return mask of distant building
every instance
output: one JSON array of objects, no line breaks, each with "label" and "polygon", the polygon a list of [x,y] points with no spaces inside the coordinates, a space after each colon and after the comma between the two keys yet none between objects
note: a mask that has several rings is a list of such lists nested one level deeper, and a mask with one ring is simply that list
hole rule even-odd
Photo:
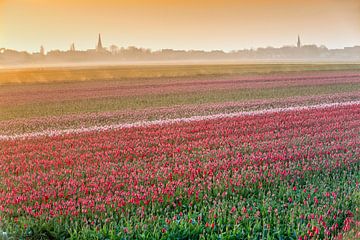
[{"label": "distant building", "polygon": [[301,48],[301,42],[300,37],[298,34],[297,48]]},{"label": "distant building", "polygon": [[40,53],[39,51],[40,55],[45,55],[45,51],[43,46],[40,47]]}]

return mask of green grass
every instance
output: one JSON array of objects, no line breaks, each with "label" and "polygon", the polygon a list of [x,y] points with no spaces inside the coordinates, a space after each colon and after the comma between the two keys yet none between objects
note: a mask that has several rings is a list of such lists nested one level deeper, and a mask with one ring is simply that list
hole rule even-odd
[{"label": "green grass", "polygon": [[216,65],[166,65],[138,66],[95,67],[79,68],[41,68],[9,70],[0,70],[0,85],[34,83],[72,82],[79,81],[112,80],[135,80],[153,78],[165,78],[188,77],[211,76],[238,75],[247,75],[276,73],[314,71],[328,71],[351,70],[360,70],[360,64],[221,64]]},{"label": "green grass", "polygon": [[309,86],[297,86],[276,88],[248,89],[222,90],[202,92],[170,94],[164,94],[139,96],[112,98],[92,99],[56,102],[52,103],[37,103],[12,106],[5,106],[0,109],[0,120],[6,120],[32,117],[49,116],[56,116],[68,114],[111,111],[131,109],[143,109],[157,107],[164,107],[182,105],[209,103],[219,103],[231,101],[245,101],[255,99],[261,99],[282,98],[296,96],[306,96],[337,93],[348,92],[360,90],[360,83],[355,84],[340,84]]}]

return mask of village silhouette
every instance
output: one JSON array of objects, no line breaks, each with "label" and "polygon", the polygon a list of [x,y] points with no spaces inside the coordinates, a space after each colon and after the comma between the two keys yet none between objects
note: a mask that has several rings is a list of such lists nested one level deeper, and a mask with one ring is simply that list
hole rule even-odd
[{"label": "village silhouette", "polygon": [[131,46],[126,48],[113,45],[106,47],[103,46],[101,35],[99,33],[95,49],[77,50],[75,43],[71,44],[68,50],[64,51],[58,50],[49,50],[48,53],[42,45],[38,52],[31,53],[24,51],[18,51],[4,48],[0,48],[0,64],[6,65],[40,63],[38,64],[51,63],[69,63],[104,62],[149,61],[174,61],[199,60],[210,61],[233,60],[245,61],[272,60],[284,61],[288,60],[319,61],[356,61],[360,60],[360,46],[348,47],[341,49],[329,49],[325,46],[309,45],[303,45],[299,35],[295,45],[290,45],[277,48],[273,47],[263,47],[255,49],[246,49],[227,52],[220,50],[207,51],[199,50],[183,50],[163,49],[155,51],[148,49]]}]

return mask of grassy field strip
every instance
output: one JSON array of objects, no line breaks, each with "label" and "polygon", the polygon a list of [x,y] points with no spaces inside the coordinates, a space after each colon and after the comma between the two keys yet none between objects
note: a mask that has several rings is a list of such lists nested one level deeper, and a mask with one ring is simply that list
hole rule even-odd
[{"label": "grassy field strip", "polygon": [[212,65],[171,65],[167,66],[163,65],[143,66],[126,66],[100,67],[66,68],[42,68],[22,69],[4,70],[0,71],[0,85],[44,83],[86,81],[95,81],[100,79],[105,80],[130,80],[156,78],[197,77],[202,76],[247,75],[276,73],[297,72],[326,71],[335,71],[360,70],[360,64],[214,64]]},{"label": "grassy field strip", "polygon": [[138,127],[144,127],[154,125],[164,125],[182,122],[202,121],[206,120],[210,120],[243,116],[250,116],[267,114],[272,113],[295,111],[307,110],[316,109],[320,109],[343,106],[355,105],[360,104],[360,101],[350,101],[352,102],[347,102],[324,104],[313,105],[296,107],[280,108],[268,109],[256,111],[240,112],[237,113],[219,114],[204,116],[195,116],[186,118],[166,119],[162,120],[146,121],[141,121],[132,123],[122,124],[116,124],[104,126],[96,126],[76,129],[54,130],[13,135],[0,135],[0,141],[34,138],[39,137],[48,137],[65,135],[70,134],[78,134],[90,132],[129,128]]}]

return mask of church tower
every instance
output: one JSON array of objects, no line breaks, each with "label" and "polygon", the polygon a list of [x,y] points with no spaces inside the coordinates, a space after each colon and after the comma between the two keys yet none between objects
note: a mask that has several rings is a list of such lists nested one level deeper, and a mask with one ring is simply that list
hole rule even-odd
[{"label": "church tower", "polygon": [[96,51],[100,52],[104,50],[102,43],[101,36],[99,33],[97,47],[96,46]]},{"label": "church tower", "polygon": [[297,48],[301,48],[301,42],[300,37],[298,34]]}]

